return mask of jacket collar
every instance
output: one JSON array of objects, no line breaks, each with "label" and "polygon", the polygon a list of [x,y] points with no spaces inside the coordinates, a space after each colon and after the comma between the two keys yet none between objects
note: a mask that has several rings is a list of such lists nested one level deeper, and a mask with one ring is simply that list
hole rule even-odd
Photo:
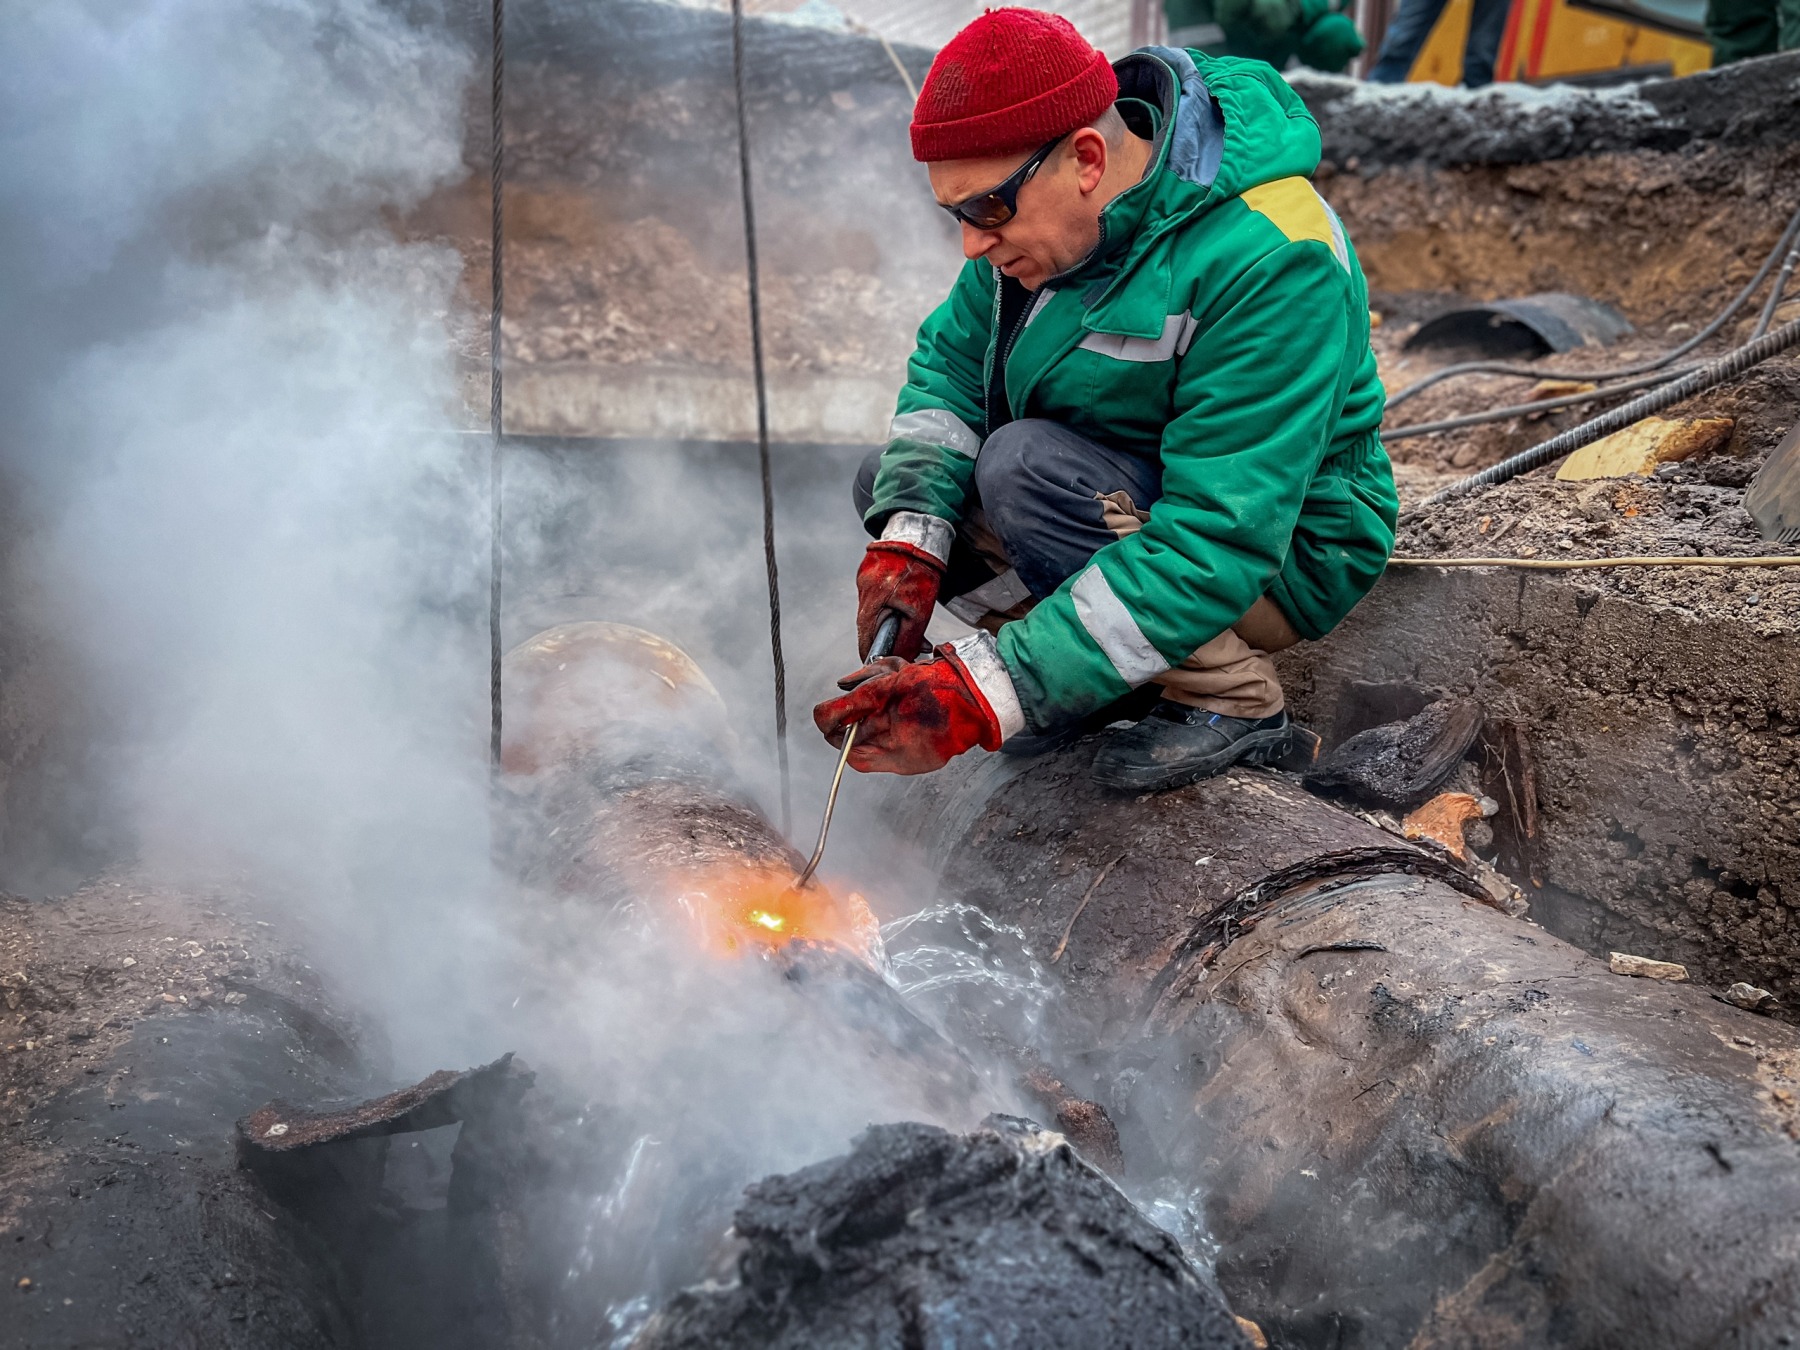
[{"label": "jacket collar", "polygon": [[1224,143],[1223,121],[1193,60],[1181,49],[1154,47],[1134,52],[1115,64],[1122,97],[1142,99],[1158,111],[1156,132],[1143,176],[1101,210],[1099,243],[1080,263],[1046,282],[1046,286],[1072,290],[1087,311],[1082,325],[1085,330],[1148,337],[1161,335],[1171,277],[1164,265],[1160,284],[1126,287],[1118,284],[1136,269],[1156,238],[1185,219],[1205,199],[1218,171]]}]

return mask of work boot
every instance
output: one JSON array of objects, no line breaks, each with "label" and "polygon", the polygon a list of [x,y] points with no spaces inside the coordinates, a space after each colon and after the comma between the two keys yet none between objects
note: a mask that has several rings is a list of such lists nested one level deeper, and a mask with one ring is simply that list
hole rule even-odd
[{"label": "work boot", "polygon": [[1293,731],[1285,710],[1261,719],[1245,719],[1216,713],[1163,699],[1140,723],[1111,735],[1102,744],[1092,764],[1092,778],[1104,787],[1144,793],[1172,788],[1220,773],[1234,763],[1265,764],[1284,755]]}]

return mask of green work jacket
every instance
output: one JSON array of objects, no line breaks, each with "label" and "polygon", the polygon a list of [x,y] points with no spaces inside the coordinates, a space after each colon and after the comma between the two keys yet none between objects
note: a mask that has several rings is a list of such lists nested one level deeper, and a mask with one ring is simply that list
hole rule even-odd
[{"label": "green work jacket", "polygon": [[901,510],[958,522],[969,503],[976,456],[985,437],[1014,418],[1049,418],[1099,442],[1161,461],[1163,492],[1142,529],[1098,550],[1089,564],[997,637],[1029,730],[1044,731],[1095,709],[1162,673],[1235,622],[1266,593],[1306,638],[1318,638],[1335,626],[1381,575],[1393,543],[1397,504],[1390,464],[1377,436],[1385,400],[1370,345],[1366,282],[1337,217],[1308,183],[1322,151],[1318,126],[1298,98],[1266,63],[1150,47],[1117,62],[1122,100],[1134,99],[1156,124],[1151,160],[1142,180],[1104,208],[1096,251],[1033,295],[980,260],[965,265],[948,297],[923,323],[865,519],[873,531]]}]

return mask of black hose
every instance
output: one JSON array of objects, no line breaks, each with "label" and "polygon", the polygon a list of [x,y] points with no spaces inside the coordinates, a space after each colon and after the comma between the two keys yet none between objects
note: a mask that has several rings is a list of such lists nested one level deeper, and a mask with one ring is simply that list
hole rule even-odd
[{"label": "black hose", "polygon": [[1425,509],[1533,470],[1685,399],[1731,379],[1800,341],[1800,319],[1796,319],[1702,366],[1683,377],[1459,481],[1424,499],[1405,514],[1409,520]]},{"label": "black hose", "polygon": [[1577,404],[1600,401],[1610,396],[1666,383],[1700,368],[1696,363],[1615,384],[1531,402],[1506,406],[1431,422],[1412,424],[1381,432],[1384,443],[1504,420],[1537,412],[1553,410]]},{"label": "black hose", "polygon": [[[1800,208],[1796,208],[1776,244],[1758,270],[1728,305],[1702,329],[1678,346],[1655,358],[1621,367],[1604,370],[1555,371],[1500,362],[1467,362],[1444,367],[1427,375],[1389,396],[1385,405],[1390,409],[1443,380],[1463,375],[1479,373],[1509,375],[1521,378],[1555,378],[1604,380],[1643,374],[1669,365],[1713,336],[1743,308],[1780,260],[1800,243]],[[1769,317],[1774,313],[1772,304],[1765,308]],[[1792,268],[1784,268],[1784,275],[1791,275]]]},{"label": "black hose", "polygon": [[1787,286],[1800,262],[1800,239],[1795,239],[1792,243],[1759,317],[1757,325],[1750,336],[1753,341],[1767,331],[1782,300]]}]

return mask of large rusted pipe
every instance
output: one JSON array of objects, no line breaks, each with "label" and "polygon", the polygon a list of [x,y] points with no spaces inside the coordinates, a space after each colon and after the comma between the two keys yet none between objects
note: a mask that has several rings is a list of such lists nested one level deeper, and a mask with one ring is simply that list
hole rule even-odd
[{"label": "large rusted pipe", "polygon": [[798,893],[791,886],[804,861],[731,783],[732,738],[724,705],[702,670],[676,646],[653,634],[624,625],[592,621],[559,625],[523,642],[505,657],[504,679],[508,694],[503,784],[515,801],[513,838],[521,871],[564,891],[616,898],[653,895],[675,902],[706,944],[726,951],[745,946],[779,947],[797,936],[828,941],[865,953],[872,948],[876,924],[859,896],[837,896],[818,884]]},{"label": "large rusted pipe", "polygon": [[1124,1120],[1127,1158],[1159,1170],[1158,1187],[1198,1194],[1219,1251],[1219,1277],[1234,1306],[1286,1346],[1677,1347],[1783,1344],[1800,1333],[1800,1034],[1722,1003],[1698,987],[1624,978],[1529,922],[1503,914],[1438,859],[1266,772],[1238,772],[1181,791],[1137,799],[1105,796],[1087,782],[1091,742],[1023,766],[990,759],[912,799],[924,835],[948,850],[944,887],[1022,929],[1042,956],[1067,946],[1056,971]]}]

